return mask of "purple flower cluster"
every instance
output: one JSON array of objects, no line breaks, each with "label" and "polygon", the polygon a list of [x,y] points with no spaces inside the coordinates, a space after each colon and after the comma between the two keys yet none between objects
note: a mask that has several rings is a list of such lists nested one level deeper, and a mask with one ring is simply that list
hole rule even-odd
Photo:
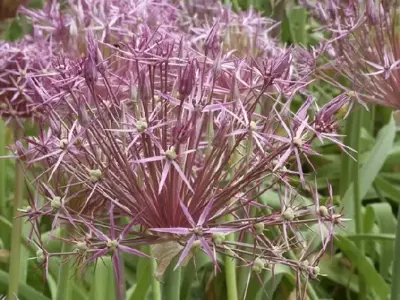
[{"label": "purple flower cluster", "polygon": [[[218,268],[217,254],[232,256],[257,273],[283,263],[307,278],[318,275],[318,263],[333,238],[333,227],[341,224],[341,215],[335,213],[332,204],[320,205],[316,187],[309,188],[303,169],[305,165],[313,169],[309,156],[316,155],[315,142],[331,141],[346,149],[339,139],[336,113],[351,99],[348,93],[339,96],[318,110],[315,99],[306,92],[313,64],[298,64],[304,50],[280,47],[268,35],[268,30],[274,28],[275,23],[251,12],[238,15],[221,6],[178,6],[166,1],[71,1],[62,9],[56,1],[50,1],[43,10],[20,10],[33,23],[34,33],[19,44],[2,43],[2,52],[19,47],[14,56],[3,61],[14,65],[6,67],[0,78],[0,84],[8,85],[0,95],[2,115],[13,116],[12,112],[40,107],[44,109],[37,119],[40,129],[38,136],[27,137],[15,145],[15,153],[27,164],[27,174],[36,190],[23,214],[32,224],[32,239],[37,240],[39,222],[42,216],[53,216],[52,230],[57,227],[68,228],[71,238],[64,241],[76,245],[73,255],[84,265],[106,255],[112,255],[116,274],[120,278],[120,253],[147,256],[136,248],[142,245],[175,244],[179,267],[183,264],[200,248]],[[276,210],[259,200],[270,191],[280,196],[280,208]],[[298,194],[296,184],[311,190],[315,202],[307,202]],[[306,257],[308,246],[316,238],[321,241],[321,247],[312,258]],[[303,234],[313,223],[320,228],[311,239],[305,239]],[[291,103],[296,96],[304,102],[295,112],[291,112]],[[41,244],[41,261],[46,263],[52,255]],[[276,230],[280,233],[273,240],[265,234],[269,230]],[[299,253],[298,259],[288,258],[287,251]],[[47,52],[41,56],[37,54],[42,45]],[[243,240],[244,233],[252,237],[250,243]],[[235,235],[234,241],[225,239],[227,235]],[[189,19],[189,11],[199,12]]]},{"label": "purple flower cluster", "polygon": [[346,89],[343,85],[343,81],[333,80],[330,74],[333,69],[337,74],[335,78],[339,78],[337,73],[348,79],[352,84],[352,89],[348,91],[353,94],[362,103],[378,104],[400,110],[400,32],[399,28],[400,12],[400,2],[396,0],[392,1],[356,0],[342,2],[335,0],[326,0],[313,4],[308,1],[302,1],[325,26],[331,34],[328,42],[333,59],[329,59],[328,65],[323,68],[322,77],[339,88]]}]

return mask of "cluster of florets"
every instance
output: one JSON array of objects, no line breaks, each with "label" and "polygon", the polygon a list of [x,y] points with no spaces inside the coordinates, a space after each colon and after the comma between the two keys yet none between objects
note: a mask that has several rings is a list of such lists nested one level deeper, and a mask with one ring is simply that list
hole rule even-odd
[{"label": "cluster of florets", "polygon": [[[86,14],[75,13],[66,18],[46,18],[57,10],[54,3],[42,11],[25,11],[35,22],[36,34],[57,38],[61,25],[68,29],[68,39],[60,38],[69,47],[77,46],[69,39],[74,35],[82,41],[83,56],[72,56],[73,50],[53,58],[51,71],[39,74],[47,80],[35,80],[39,75],[33,70],[28,77],[38,102],[52,106],[40,123],[40,134],[15,145],[17,156],[25,162],[38,195],[32,197],[24,213],[35,229],[40,216],[54,217],[53,228],[67,226],[76,251],[68,255],[78,257],[84,265],[105,255],[112,255],[117,272],[121,252],[147,257],[136,248],[144,244],[173,244],[178,257],[178,265],[182,265],[198,250],[204,251],[218,268],[217,252],[245,262],[256,274],[277,264],[284,264],[304,275],[314,277],[318,274],[317,264],[332,239],[333,227],[340,224],[341,215],[334,213],[332,205],[320,206],[317,191],[313,187],[314,203],[308,203],[297,194],[295,186],[307,186],[303,162],[313,168],[307,156],[319,154],[313,150],[314,140],[328,140],[346,148],[338,139],[336,113],[350,98],[345,93],[318,110],[314,109],[315,99],[303,92],[308,83],[309,70],[300,70],[293,62],[293,49],[281,49],[269,37],[253,34],[258,38],[245,40],[235,37],[236,30],[222,14],[209,27],[199,21],[196,29],[184,30],[169,23],[155,24],[144,8],[117,10],[119,1],[106,2],[108,6],[94,12],[95,6],[81,7]],[[302,254],[311,240],[304,239],[301,232],[310,230],[310,224],[318,224],[322,247],[311,261]],[[280,196],[280,209],[274,209],[260,199],[271,190]],[[180,7],[149,1],[152,7],[162,6],[160,16],[179,14]],[[222,31],[233,33],[232,39],[245,43],[236,50],[236,44],[222,39]],[[297,112],[290,111],[294,96],[304,100]],[[251,35],[252,18],[239,31],[244,35]],[[42,248],[39,257],[44,263],[53,255]],[[299,251],[299,260],[286,258],[287,251]],[[271,21],[259,18],[256,26],[274,26]],[[98,22],[103,27],[101,34],[96,33],[97,27],[89,22]],[[254,55],[243,55],[244,47],[250,47]],[[203,31],[203,37],[197,41],[192,33]],[[265,233],[273,229],[278,233],[274,239]],[[228,234],[236,236],[236,241],[226,240]],[[245,233],[251,237],[245,242],[241,239]],[[231,20],[241,19],[230,12]],[[39,25],[41,19],[49,25]]]},{"label": "cluster of florets", "polygon": [[[330,51],[329,61],[320,73],[322,77],[339,88],[346,89],[340,81],[338,74],[347,79],[352,85],[350,92],[361,102],[383,105],[396,109],[400,109],[400,33],[399,25],[400,15],[400,1],[369,0],[363,1],[359,0],[344,2],[328,0],[319,2],[315,4],[303,0],[302,3],[307,6],[316,18],[323,23],[330,33],[328,42]],[[332,70],[337,74],[332,79]]]}]

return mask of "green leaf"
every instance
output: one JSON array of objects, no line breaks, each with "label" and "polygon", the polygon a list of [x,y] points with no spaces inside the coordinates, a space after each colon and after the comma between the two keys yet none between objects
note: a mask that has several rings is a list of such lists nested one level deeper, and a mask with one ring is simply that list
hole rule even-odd
[{"label": "green leaf", "polygon": [[4,39],[10,41],[15,41],[21,38],[22,38],[23,34],[24,34],[20,19],[16,18],[15,19],[11,21],[11,22],[8,26],[3,34],[4,35]]},{"label": "green leaf", "polygon": [[339,235],[336,239],[338,247],[342,250],[343,254],[348,258],[357,269],[363,278],[365,283],[370,290],[376,293],[377,299],[386,300],[389,294],[389,287],[381,275],[377,272],[372,264],[368,260],[364,255],[361,255],[357,246],[347,238]]},{"label": "green leaf", "polygon": [[[197,281],[199,277],[200,270],[210,263],[210,259],[208,257],[205,253],[199,251],[195,255],[193,260],[188,263],[184,270],[182,279],[180,295],[182,300],[189,300],[190,290],[192,286],[192,283]],[[211,270],[214,266],[211,262]]]},{"label": "green leaf", "polygon": [[333,282],[349,289],[353,292],[358,293],[358,288],[357,275],[353,272],[341,265],[338,258],[334,257],[333,259],[329,260],[325,259],[321,260],[319,264],[320,270],[320,274],[328,279]]},{"label": "green leaf", "polygon": [[112,262],[111,257],[103,257],[102,259],[98,259],[96,263],[96,267],[94,275],[93,283],[91,287],[91,299],[102,300],[111,300],[115,299],[116,295],[115,286],[115,281]]},{"label": "green leaf", "polygon": [[400,279],[400,262],[399,255],[398,255],[400,251],[400,205],[399,207],[397,216],[397,220],[396,237],[395,248],[394,250],[397,255],[395,255],[392,270],[392,275],[391,296],[390,300],[399,300],[400,298],[400,287],[399,283]]},{"label": "green leaf", "polygon": [[[394,218],[391,206],[387,203],[375,203],[368,206],[373,208],[375,213],[375,218],[377,221],[380,233],[385,234],[395,234],[396,230],[396,219]],[[389,269],[391,265],[394,255],[394,247],[393,240],[391,241],[386,240],[380,243],[381,250],[380,263],[380,272],[384,278],[388,278],[389,274]]]},{"label": "green leaf", "polygon": [[288,14],[288,18],[291,35],[292,41],[297,44],[300,44],[305,46],[308,44],[307,21],[307,10],[303,7],[294,7],[289,10]]},{"label": "green leaf", "polygon": [[367,241],[372,240],[380,242],[381,241],[391,241],[393,242],[395,240],[396,236],[395,234],[347,234],[349,235],[345,235],[345,237],[353,241],[358,241],[362,240]]},{"label": "green leaf", "polygon": [[[368,154],[363,165],[360,170],[360,199],[364,198],[371,187],[374,181],[382,167],[393,145],[396,129],[395,123],[393,118],[391,118],[389,123],[380,130],[375,144],[372,150]],[[343,203],[345,210],[345,215],[348,217],[353,218],[354,216],[353,191],[353,185],[350,185],[345,194],[343,198]]]},{"label": "green leaf", "polygon": [[255,297],[256,298],[251,298],[249,293],[247,299],[253,299],[258,300],[267,299],[268,296],[271,300],[280,282],[284,276],[291,277],[293,276],[289,267],[285,265],[276,264],[274,270],[274,272],[268,271],[264,274],[263,283],[262,287],[256,278],[252,281],[259,285],[259,288]]},{"label": "green leaf", "polygon": [[[31,299],[40,300],[51,300],[45,296],[40,292],[28,285],[24,283],[20,283],[19,285],[19,289],[18,296],[19,300],[33,300]],[[6,293],[8,289],[9,279],[9,274],[1,270],[0,271],[0,294],[4,293],[5,294]]]},{"label": "green leaf", "polygon": [[[152,269],[152,261],[151,259],[143,258],[139,258],[136,273],[136,285],[134,290],[132,294],[129,299],[131,300],[140,299],[145,299],[145,297],[151,284],[152,276],[153,278]],[[145,248],[147,249],[143,249],[143,252],[147,254],[149,253],[148,247]]]},{"label": "green leaf", "polygon": [[393,184],[387,180],[385,180],[382,176],[378,176],[374,182],[377,188],[381,191],[384,196],[391,199],[391,200],[396,201],[399,205],[400,203],[400,188]]}]

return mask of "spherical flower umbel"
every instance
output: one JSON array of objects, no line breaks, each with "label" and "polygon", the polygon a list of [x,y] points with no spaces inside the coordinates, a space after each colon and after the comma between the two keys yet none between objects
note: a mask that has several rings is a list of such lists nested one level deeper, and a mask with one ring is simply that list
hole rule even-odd
[{"label": "spherical flower umbel", "polygon": [[49,72],[49,66],[50,53],[46,45],[37,44],[25,41],[10,43],[0,42],[0,115],[7,120],[18,120],[28,118],[38,118],[46,109],[51,103],[44,104],[41,98],[36,91],[33,82],[37,79],[32,77],[34,73],[45,85],[47,80],[39,76],[44,73]]},{"label": "spherical flower umbel", "polygon": [[[328,135],[322,128],[322,122],[329,123],[332,109],[328,106],[321,109],[315,118],[311,118],[311,99],[306,99],[298,111],[284,114],[279,112],[282,96],[289,90],[293,97],[306,84],[306,80],[297,81],[299,72],[294,78],[291,49],[278,48],[264,57],[252,57],[217,46],[218,37],[227,25],[201,28],[209,34],[208,40],[195,42],[192,35],[174,26],[171,33],[146,25],[146,17],[133,38],[128,34],[136,25],[125,26],[117,18],[111,20],[109,31],[123,35],[127,39],[118,47],[96,34],[97,27],[88,28],[83,58],[66,58],[64,67],[46,74],[53,87],[48,89],[37,81],[34,86],[43,103],[57,103],[47,116],[48,122],[41,123],[39,136],[26,138],[26,149],[20,143],[15,146],[18,157],[24,157],[38,194],[30,199],[31,209],[23,214],[35,227],[39,216],[53,216],[52,230],[68,223],[73,232],[75,249],[72,254],[84,260],[83,266],[106,255],[112,256],[115,273],[120,272],[120,253],[144,256],[136,247],[140,245],[170,245],[178,259],[176,267],[183,265],[197,251],[203,251],[218,269],[217,253],[243,259],[257,276],[267,267],[282,263],[300,273],[304,267],[296,260],[286,258],[282,253],[307,242],[298,231],[308,230],[313,223],[328,227],[333,224],[331,208],[326,212],[311,207],[299,208],[294,202],[298,196],[290,184],[298,180],[304,187],[306,175],[302,167],[302,159],[317,153],[313,149],[314,141],[327,139],[337,143],[334,125]],[[281,209],[267,212],[260,199],[267,191],[277,193],[282,200]],[[230,239],[234,235],[240,237],[246,234],[254,238],[250,243]],[[270,240],[265,234],[272,227],[279,231],[279,237]],[[333,237],[333,233],[323,237],[322,254]],[[103,13],[111,15],[118,9],[112,6]],[[264,208],[255,216],[249,214],[254,208]],[[39,203],[39,193],[47,200],[44,204]],[[134,16],[124,14],[121,18],[133,20]],[[335,110],[343,103],[335,100]],[[254,24],[247,20],[250,31]],[[182,8],[174,7],[174,13]]]},{"label": "spherical flower umbel", "polygon": [[[349,79],[352,84],[352,92],[355,92],[358,100],[363,102],[381,105],[400,110],[400,32],[398,21],[400,17],[400,1],[371,1],[353,1],[339,4],[334,1],[328,0],[328,5],[322,5],[314,6],[305,1],[319,19],[330,29],[332,37],[327,43],[334,52],[334,57],[329,58],[330,62],[324,66],[323,70],[333,70]],[[321,72],[322,77],[340,88],[344,87],[325,72]]]}]

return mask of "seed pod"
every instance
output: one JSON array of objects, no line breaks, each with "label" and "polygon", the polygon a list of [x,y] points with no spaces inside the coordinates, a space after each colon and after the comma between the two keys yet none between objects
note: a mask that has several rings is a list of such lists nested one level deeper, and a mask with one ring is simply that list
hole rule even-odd
[{"label": "seed pod", "polygon": [[165,157],[166,155],[167,159],[171,160],[175,160],[177,157],[177,155],[174,147],[172,147],[165,152]]},{"label": "seed pod", "polygon": [[325,218],[329,216],[329,211],[327,207],[325,206],[320,206],[318,210],[318,215],[320,215],[320,216]]},{"label": "seed pod", "polygon": [[42,249],[38,249],[36,252],[36,258],[38,263],[40,264],[44,263],[44,262],[46,258]]},{"label": "seed pod", "polygon": [[225,236],[226,238],[225,234],[221,233],[214,233],[212,236],[213,241],[215,244],[216,245],[221,245],[225,240]]},{"label": "seed pod", "polygon": [[94,169],[89,171],[90,181],[94,183],[98,181],[102,178],[102,171],[99,169]]},{"label": "seed pod", "polygon": [[282,214],[283,219],[287,221],[291,221],[295,218],[295,214],[292,208],[287,208]]},{"label": "seed pod", "polygon": [[257,234],[262,234],[264,230],[265,226],[263,222],[258,222],[260,223],[256,223],[254,226],[255,229]]},{"label": "seed pod", "polygon": [[254,261],[252,266],[252,270],[256,273],[261,273],[265,266],[266,262],[264,259],[257,257]]},{"label": "seed pod", "polygon": [[61,197],[55,196],[57,197],[54,197],[51,201],[51,207],[56,210],[60,209],[62,205],[62,201]]}]

